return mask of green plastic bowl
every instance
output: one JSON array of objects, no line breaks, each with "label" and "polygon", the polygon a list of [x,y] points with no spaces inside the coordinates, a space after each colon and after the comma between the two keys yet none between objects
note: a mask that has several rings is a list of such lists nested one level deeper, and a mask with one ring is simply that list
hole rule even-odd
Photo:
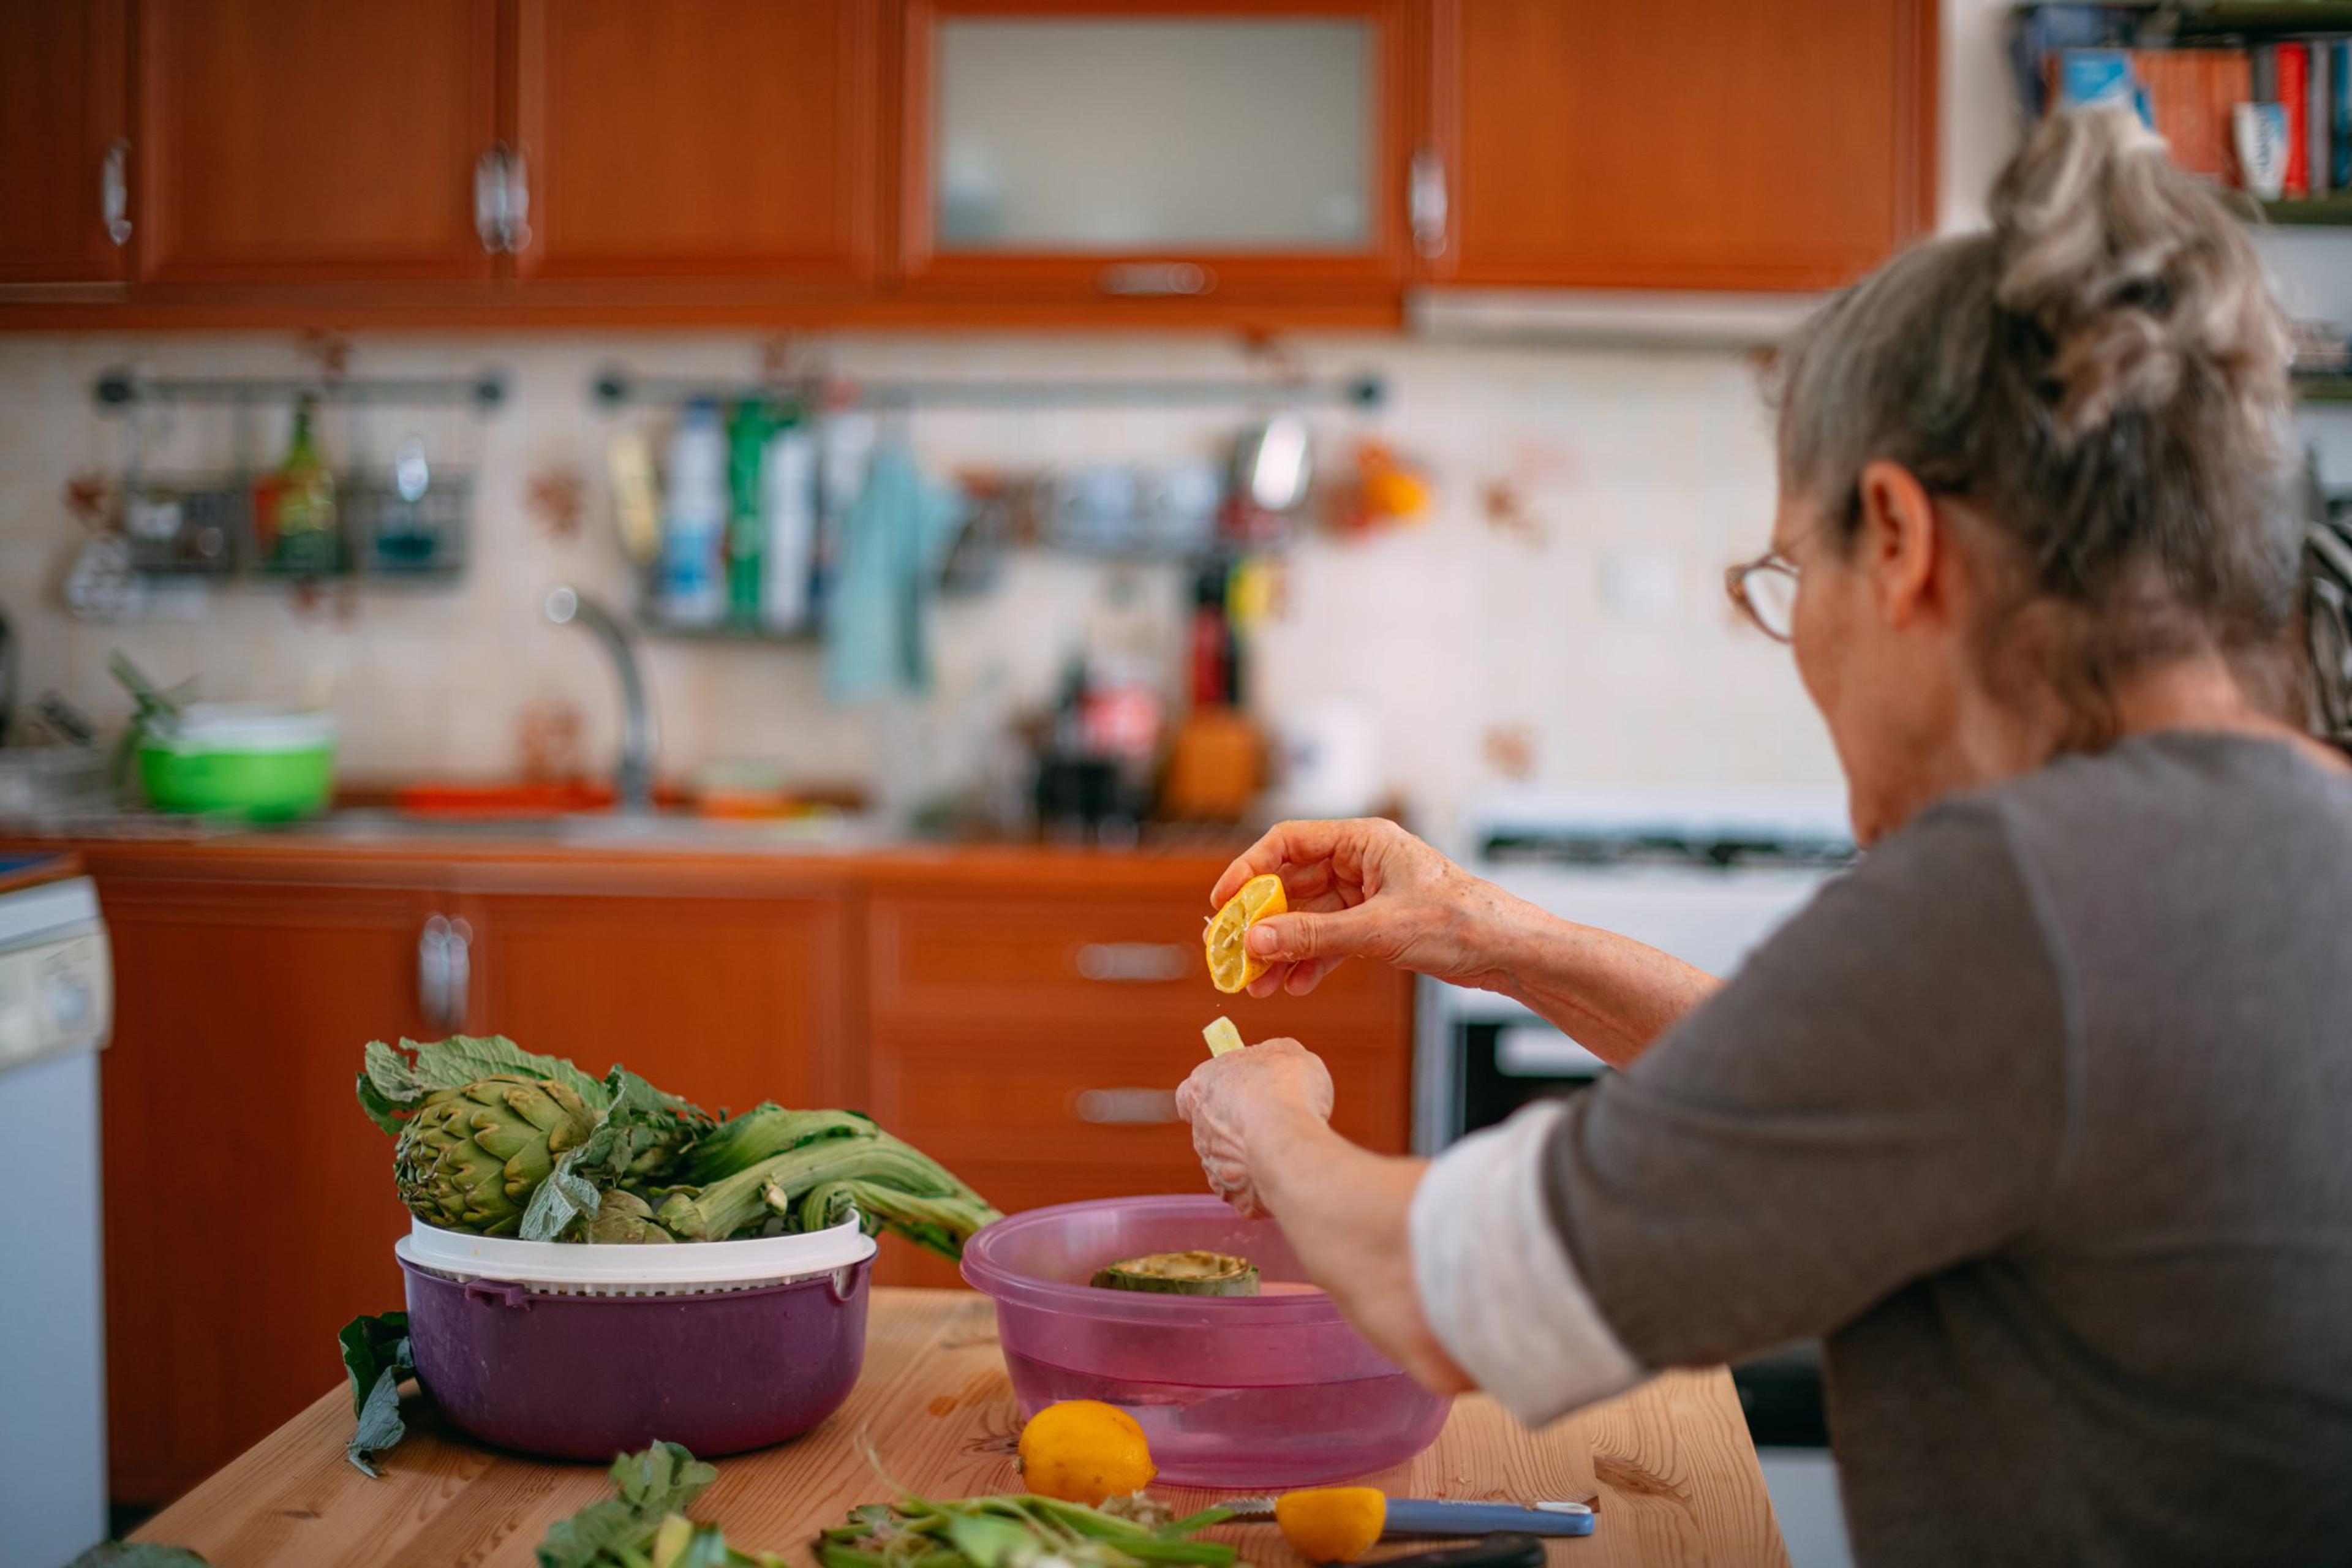
[{"label": "green plastic bowl", "polygon": [[143,795],[153,808],[166,812],[240,816],[257,820],[286,820],[309,816],[325,808],[331,797],[336,747],[335,727],[330,715],[248,704],[191,704],[177,720],[152,722],[137,745],[136,757]]}]

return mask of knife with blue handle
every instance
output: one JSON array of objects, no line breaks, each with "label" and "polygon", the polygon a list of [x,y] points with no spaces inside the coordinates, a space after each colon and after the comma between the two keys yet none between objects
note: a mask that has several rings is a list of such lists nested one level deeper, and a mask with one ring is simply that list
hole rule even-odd
[{"label": "knife with blue handle", "polygon": [[[1589,1505],[1578,1502],[1547,1502],[1532,1506],[1473,1500],[1389,1498],[1382,1539],[1407,1537],[1449,1538],[1508,1532],[1555,1537],[1582,1536],[1592,1533],[1596,1517]],[[1275,1498],[1249,1497],[1228,1500],[1223,1505],[1240,1521],[1272,1520]]]}]

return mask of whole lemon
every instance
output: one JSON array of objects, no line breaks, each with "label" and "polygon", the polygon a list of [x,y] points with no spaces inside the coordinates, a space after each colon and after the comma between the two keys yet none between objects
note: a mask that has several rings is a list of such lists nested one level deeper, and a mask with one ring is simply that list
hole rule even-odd
[{"label": "whole lemon", "polygon": [[1057,1403],[1038,1412],[1024,1427],[1018,1451],[1025,1484],[1034,1494],[1091,1506],[1145,1489],[1157,1474],[1142,1428],[1124,1411],[1097,1401],[1077,1400]]},{"label": "whole lemon", "polygon": [[1362,1555],[1381,1539],[1385,1527],[1385,1496],[1376,1489],[1339,1487],[1286,1493],[1276,1500],[1276,1515],[1279,1529],[1288,1543],[1311,1563],[1348,1563]]}]

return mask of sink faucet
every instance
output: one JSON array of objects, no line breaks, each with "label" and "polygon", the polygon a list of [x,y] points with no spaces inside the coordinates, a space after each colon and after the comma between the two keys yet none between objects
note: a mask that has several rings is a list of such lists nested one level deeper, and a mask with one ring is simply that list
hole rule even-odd
[{"label": "sink faucet", "polygon": [[578,622],[593,632],[612,658],[618,677],[624,706],[624,722],[621,749],[615,770],[615,787],[622,811],[639,814],[651,810],[657,731],[647,691],[630,637],[619,620],[595,599],[564,584],[551,588],[542,604],[547,620],[558,626]]}]

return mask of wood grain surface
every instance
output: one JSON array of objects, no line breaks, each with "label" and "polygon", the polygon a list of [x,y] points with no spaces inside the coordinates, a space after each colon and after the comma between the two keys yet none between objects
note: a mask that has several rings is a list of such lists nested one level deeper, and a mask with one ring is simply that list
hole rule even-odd
[{"label": "wood grain surface", "polygon": [[[528,1567],[548,1523],[608,1494],[601,1468],[536,1461],[485,1450],[448,1434],[421,1398],[409,1399],[410,1438],[385,1457],[383,1479],[362,1478],[341,1457],[352,1417],[348,1394],[337,1388],[147,1524],[134,1539],[190,1546],[218,1568]],[[1592,1537],[1552,1543],[1554,1568],[1647,1563],[1786,1566],[1787,1559],[1727,1373],[1675,1373],[1539,1434],[1529,1434],[1484,1397],[1462,1399],[1438,1445],[1414,1461],[1370,1479],[1393,1495],[1504,1499],[1594,1497],[1601,1521]],[[735,1544],[806,1557],[808,1541],[856,1505],[890,1497],[877,1463],[900,1486],[940,1497],[1019,1489],[1010,1456],[1018,1422],[989,1302],[966,1293],[880,1289],[874,1294],[865,1373],[847,1405],[816,1433],[774,1449],[718,1461],[719,1478],[692,1511],[722,1521]],[[1299,1561],[1269,1526],[1223,1531],[1255,1564],[1298,1568]],[[1192,1506],[1206,1495],[1170,1489],[1171,1500]]]}]

